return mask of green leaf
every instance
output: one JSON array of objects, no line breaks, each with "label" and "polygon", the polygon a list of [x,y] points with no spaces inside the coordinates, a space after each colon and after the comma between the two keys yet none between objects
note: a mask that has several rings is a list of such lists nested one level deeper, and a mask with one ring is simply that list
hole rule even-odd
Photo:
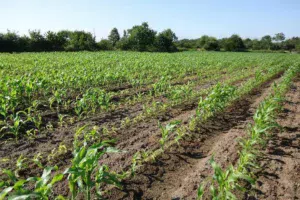
[{"label": "green leaf", "polygon": [[16,182],[13,187],[16,191],[17,190],[22,187],[25,185],[23,184],[27,182],[27,180],[20,180]]},{"label": "green leaf", "polygon": [[108,147],[107,149],[106,147],[106,152],[109,153],[117,153],[121,152],[121,151],[113,147]]},{"label": "green leaf", "polygon": [[55,167],[46,167],[43,172],[42,176],[36,184],[36,188],[39,188],[45,186],[47,182],[48,182],[50,178],[51,172],[54,168]]},{"label": "green leaf", "polygon": [[65,200],[65,198],[61,195],[60,195],[56,197],[55,200]]},{"label": "green leaf", "polygon": [[8,200],[24,200],[33,199],[37,199],[41,196],[40,195],[33,193],[29,194],[21,195],[15,195],[8,198]]},{"label": "green leaf", "polygon": [[50,184],[53,185],[57,182],[58,182],[62,180],[64,175],[62,174],[58,174],[54,176]]},{"label": "green leaf", "polygon": [[3,172],[5,174],[14,182],[18,181],[17,180],[16,176],[14,174],[11,170],[8,170],[4,169]]},{"label": "green leaf", "polygon": [[7,194],[13,190],[13,187],[9,187],[5,189],[0,193],[0,200],[3,200]]},{"label": "green leaf", "polygon": [[202,184],[200,184],[197,191],[197,200],[198,200],[202,199],[204,192],[204,188]]},{"label": "green leaf", "polygon": [[0,184],[0,188],[4,187],[6,184],[4,181],[1,181]]}]

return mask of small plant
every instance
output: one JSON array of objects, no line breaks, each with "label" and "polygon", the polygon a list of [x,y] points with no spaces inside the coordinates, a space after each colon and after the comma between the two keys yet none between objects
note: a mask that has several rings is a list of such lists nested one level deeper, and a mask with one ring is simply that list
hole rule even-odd
[{"label": "small plant", "polygon": [[[32,177],[25,179],[18,179],[18,177],[14,175],[13,171],[7,170],[3,170],[3,173],[7,175],[9,179],[8,181],[4,181],[0,182],[0,188],[4,188],[2,192],[0,194],[0,198],[1,200],[8,196],[8,199],[37,199],[48,200],[50,195],[52,191],[53,185],[57,182],[62,180],[63,176],[63,174],[57,174],[52,178],[51,179],[51,174],[52,170],[56,170],[59,168],[57,167],[46,167],[43,172],[42,176],[40,177]],[[34,184],[34,188],[30,190],[29,188],[28,190],[28,184],[30,183],[33,182]]]},{"label": "small plant", "polygon": [[26,133],[28,139],[30,140],[34,140],[36,137],[36,135],[38,131],[35,129],[29,129],[31,130],[27,130]]},{"label": "small plant", "polygon": [[41,130],[42,120],[42,118],[40,114],[37,114],[37,116],[33,117],[33,121],[36,127],[39,131]]},{"label": "small plant", "polygon": [[64,119],[67,115],[58,114],[59,122],[58,123],[61,128],[63,126],[65,122],[64,123]]},{"label": "small plant", "polygon": [[143,161],[144,161],[149,157],[151,152],[144,150],[140,150],[142,151],[137,151],[134,155],[132,159],[131,170],[131,176],[134,176],[137,168],[139,167],[137,166],[141,166]]},{"label": "small plant", "polygon": [[173,131],[175,127],[181,123],[181,121],[174,121],[172,122],[171,122],[164,127],[159,121],[158,124],[161,131],[162,136],[160,140],[159,139],[160,146],[161,144],[161,148],[164,152],[164,147],[167,140],[169,136]]},{"label": "small plant", "polygon": [[226,85],[222,86],[221,84],[217,84],[212,90],[210,94],[204,99],[200,98],[200,100],[198,104],[198,109],[197,107],[196,114],[197,118],[204,120],[211,116],[215,113],[219,111],[222,111],[225,107],[227,102],[234,97],[236,90],[236,88],[231,86]]},{"label": "small plant", "polygon": [[201,184],[200,184],[197,190],[197,200],[202,200],[202,198],[204,194],[204,186]]},{"label": "small plant", "polygon": [[57,150],[56,148],[52,150],[50,154],[49,154],[47,158],[50,163],[51,163],[55,161],[59,158],[66,154],[68,151],[66,146],[65,145],[61,143],[58,148]]},{"label": "small plant", "polygon": [[37,154],[36,154],[32,160],[38,167],[43,169],[44,167],[41,162],[40,159],[41,161],[42,157],[40,153],[39,153]]},{"label": "small plant", "polygon": [[121,123],[121,127],[124,128],[129,127],[131,121],[129,117],[126,117]]},{"label": "small plant", "polygon": [[197,118],[196,117],[192,117],[190,121],[189,122],[188,126],[189,130],[193,132],[194,131],[196,131],[197,125]]},{"label": "small plant", "polygon": [[18,177],[19,177],[19,171],[23,169],[25,169],[29,166],[26,164],[24,164],[24,161],[28,159],[24,158],[23,157],[22,153],[17,160],[16,165],[15,176]]},{"label": "small plant", "polygon": [[238,180],[244,179],[252,184],[256,183],[255,182],[251,177],[239,172],[239,171],[235,170],[233,166],[231,164],[227,170],[223,171],[219,165],[215,162],[213,156],[210,160],[211,165],[214,170],[213,180],[210,189],[213,199],[227,200],[228,199],[236,199],[235,195],[231,192],[235,189],[244,190],[245,188],[238,184]]},{"label": "small plant", "polygon": [[179,128],[175,133],[176,133],[175,139],[175,143],[176,142],[179,147],[180,145],[180,139],[181,141],[186,134],[187,136],[187,132],[185,128],[183,127]]},{"label": "small plant", "polygon": [[7,123],[7,125],[1,128],[0,133],[3,130],[8,130],[6,134],[12,134],[15,138],[16,142],[18,141],[21,127],[24,122],[23,121],[20,117],[18,113],[14,116],[10,116],[12,122],[12,126],[10,123]]},{"label": "small plant", "polygon": [[[99,160],[105,153],[120,152],[111,146],[114,142],[114,140],[105,140],[95,143],[88,147],[87,141],[84,141],[82,146],[78,139],[79,135],[84,132],[85,126],[77,130],[74,140],[74,147],[73,158],[71,167],[65,170],[65,174],[68,174],[69,186],[70,190],[72,194],[72,199],[75,199],[77,196],[79,191],[84,191],[85,197],[87,200],[91,200],[91,189],[96,187],[98,197],[100,198],[102,193],[100,186],[104,183],[120,186],[119,180],[122,176],[109,171],[108,167],[104,165],[99,167]],[[93,177],[95,173],[96,178],[94,180]]]}]

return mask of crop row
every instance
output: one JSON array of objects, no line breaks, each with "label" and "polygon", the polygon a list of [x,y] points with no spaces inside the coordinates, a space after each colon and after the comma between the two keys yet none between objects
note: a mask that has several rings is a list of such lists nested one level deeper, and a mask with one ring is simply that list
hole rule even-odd
[{"label": "crop row", "polygon": [[[209,160],[214,171],[213,177],[208,179],[210,182],[210,190],[212,199],[218,199],[222,200],[231,199],[237,199],[234,193],[236,190],[247,191],[247,190],[242,183],[245,181],[253,185],[255,184],[255,178],[251,172],[251,169],[260,167],[256,162],[259,154],[259,150],[264,147],[273,129],[280,126],[276,121],[276,115],[280,108],[285,94],[288,90],[293,77],[295,77],[300,70],[299,66],[295,67],[291,67],[286,71],[279,84],[274,84],[272,93],[259,105],[253,117],[253,124],[249,124],[247,131],[247,138],[240,138],[239,142],[241,149],[239,152],[239,158],[235,166],[231,165],[223,170],[216,162],[213,157]],[[198,189],[198,199],[202,199],[204,192],[204,184],[201,184]]]}]

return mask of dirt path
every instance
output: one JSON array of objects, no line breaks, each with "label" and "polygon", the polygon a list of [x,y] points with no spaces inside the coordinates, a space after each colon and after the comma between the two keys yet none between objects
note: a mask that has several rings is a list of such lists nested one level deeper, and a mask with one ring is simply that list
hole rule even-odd
[{"label": "dirt path", "polygon": [[260,161],[261,171],[257,172],[258,180],[257,189],[251,199],[256,199],[265,200],[263,199],[289,200],[300,199],[300,76],[294,82],[290,91],[287,93],[283,108],[283,112],[279,114],[278,123],[283,127],[283,131],[278,133],[274,133],[274,135],[269,142],[262,158]]},{"label": "dirt path", "polygon": [[196,191],[200,182],[204,180],[207,176],[211,176],[212,170],[208,162],[211,156],[215,153],[215,159],[222,167],[227,166],[229,162],[234,163],[237,159],[237,143],[235,139],[245,134],[244,128],[251,119],[259,103],[268,95],[271,88],[270,86],[273,81],[269,81],[260,88],[255,89],[251,94],[236,102],[224,112],[219,114],[201,127],[201,132],[194,134],[190,138],[182,143],[180,147],[174,146],[153,163],[146,164],[134,178],[125,182],[123,190],[113,189],[108,199],[194,199],[196,195]]}]

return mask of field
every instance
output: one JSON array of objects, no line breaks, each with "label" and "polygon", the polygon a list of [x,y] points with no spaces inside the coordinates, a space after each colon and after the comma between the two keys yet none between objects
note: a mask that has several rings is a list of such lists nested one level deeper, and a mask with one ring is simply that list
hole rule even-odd
[{"label": "field", "polygon": [[300,189],[299,146],[300,54],[199,52],[159,53],[116,52],[38,53],[0,54],[0,199],[8,197],[24,199],[155,199],[210,199],[214,196],[218,199],[232,199],[234,195],[239,199],[289,199],[300,198]]}]

